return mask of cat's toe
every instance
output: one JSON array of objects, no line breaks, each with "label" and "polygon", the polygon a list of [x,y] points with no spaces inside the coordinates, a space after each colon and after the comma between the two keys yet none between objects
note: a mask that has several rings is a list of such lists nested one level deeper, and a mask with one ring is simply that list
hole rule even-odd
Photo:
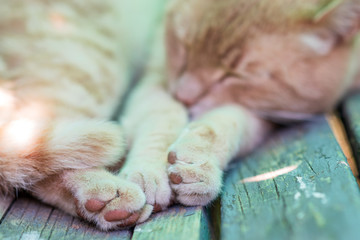
[{"label": "cat's toe", "polygon": [[124,220],[130,217],[132,214],[131,212],[124,210],[113,210],[108,212],[104,215],[104,219],[109,222],[113,222],[120,221]]},{"label": "cat's toe", "polygon": [[143,192],[139,186],[129,181],[123,180],[103,170],[98,170],[93,170],[74,171],[68,174],[66,180],[68,185],[71,185],[71,191],[75,197],[76,211],[77,215],[86,220],[95,223],[100,229],[107,230],[117,229],[120,227],[127,227],[132,225],[137,222],[140,217],[141,213],[144,209],[145,203],[145,197]]},{"label": "cat's toe", "polygon": [[85,204],[85,208],[90,212],[98,212],[103,209],[106,205],[106,202],[104,201],[99,200],[95,199],[92,199],[88,200]]},{"label": "cat's toe", "polygon": [[146,203],[149,209],[152,208],[151,211],[153,212],[157,212],[167,208],[169,206],[172,195],[171,187],[170,187],[165,165],[162,167],[158,167],[149,165],[145,167],[133,166],[135,167],[126,167],[121,171],[120,176],[125,179],[137,184],[141,188],[145,194],[146,199]]},{"label": "cat's toe", "polygon": [[123,228],[129,227],[135,225],[138,221],[141,215],[141,213],[140,212],[136,212],[132,214],[127,218],[125,219],[124,220],[121,224],[116,225],[118,226],[116,227]]},{"label": "cat's toe", "polygon": [[186,152],[178,153],[170,152],[168,158],[169,165],[168,172],[171,187],[176,196],[176,200],[180,203],[188,206],[205,205],[215,199],[221,189],[222,172],[215,162],[212,157],[206,154],[196,153],[192,152],[187,154]]}]

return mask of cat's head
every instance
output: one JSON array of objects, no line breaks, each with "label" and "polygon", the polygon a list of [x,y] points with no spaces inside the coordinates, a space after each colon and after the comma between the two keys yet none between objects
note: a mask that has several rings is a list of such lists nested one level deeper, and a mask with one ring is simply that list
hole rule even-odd
[{"label": "cat's head", "polygon": [[252,0],[177,0],[171,6],[167,19],[167,47],[168,65],[171,90],[178,99],[190,106],[196,103],[216,86],[230,79],[235,79],[239,82],[262,81],[261,78],[286,78],[290,77],[294,79],[309,77],[301,72],[307,69],[295,69],[295,76],[287,73],[295,62],[301,64],[304,59],[318,58],[329,54],[339,42],[347,41],[358,30],[360,19],[360,0]]}]

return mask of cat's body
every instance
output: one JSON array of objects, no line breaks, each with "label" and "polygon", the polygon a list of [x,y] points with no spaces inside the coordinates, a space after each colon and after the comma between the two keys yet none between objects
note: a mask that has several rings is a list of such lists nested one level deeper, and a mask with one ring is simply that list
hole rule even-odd
[{"label": "cat's body", "polygon": [[127,207],[122,202],[110,201],[122,192],[116,189],[121,185],[123,190],[138,197],[129,202],[137,210],[144,206],[144,197],[140,188],[133,184],[125,182],[105,171],[104,167],[116,164],[124,155],[126,148],[123,129],[117,124],[109,121],[129,83],[125,75],[124,54],[120,46],[119,11],[118,1],[107,0],[103,1],[49,1],[35,0],[27,2],[17,1],[1,1],[0,16],[0,136],[0,193],[12,194],[15,189],[26,189],[44,201],[57,206],[74,215],[79,214],[88,220],[96,222],[101,228],[113,228],[117,225],[104,220],[100,223],[91,201],[85,206],[89,199],[106,200],[108,204],[102,214],[107,214],[112,208]]},{"label": "cat's body", "polygon": [[[122,53],[118,53],[118,43],[122,37],[117,22],[120,17],[118,1],[48,1],[33,0],[30,5],[21,0],[8,2],[0,10],[0,57],[1,76],[0,85],[0,172],[1,188],[8,191],[13,187],[26,189],[39,198],[68,212],[94,222],[102,229],[115,229],[146,220],[152,211],[166,208],[172,200],[188,205],[205,205],[217,196],[221,188],[223,170],[234,156],[252,151],[272,129],[268,119],[301,119],[331,109],[356,81],[359,73],[358,52],[354,39],[359,27],[360,5],[359,0],[332,1],[328,0],[307,1],[295,0],[258,1],[238,0],[177,0],[172,2],[166,20],[166,55],[162,26],[152,49],[152,55],[143,78],[130,96],[122,119],[123,131],[116,124],[104,121],[110,117],[128,84],[127,79],[121,79]],[[117,162],[124,155],[123,134],[127,137],[130,148],[125,164],[117,177],[104,168]],[[187,109],[172,98],[169,92],[186,105]],[[188,118],[188,111],[195,117],[191,122]]]},{"label": "cat's body", "polygon": [[[108,121],[127,86],[126,80],[121,72],[121,57],[118,44],[113,39],[119,39],[119,30],[106,21],[116,21],[116,14],[109,1],[102,3],[95,1],[84,3],[59,2],[47,3],[40,1],[32,1],[28,3],[21,1],[11,1],[2,4],[0,18],[0,57],[1,74],[0,83],[0,132],[1,154],[0,176],[2,189],[15,188],[26,188],[35,182],[62,169],[102,166],[115,163],[123,153],[124,144],[119,127]],[[117,136],[114,142],[106,139]],[[80,12],[88,6],[88,13]],[[97,159],[93,158],[92,154],[99,154]],[[103,128],[104,132],[96,132]],[[94,149],[97,144],[99,149]],[[104,144],[104,150],[100,148]]]}]

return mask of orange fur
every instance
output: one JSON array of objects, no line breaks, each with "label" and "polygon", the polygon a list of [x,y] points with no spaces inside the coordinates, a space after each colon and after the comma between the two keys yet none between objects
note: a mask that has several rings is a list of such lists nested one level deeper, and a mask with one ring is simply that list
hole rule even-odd
[{"label": "orange fur", "polygon": [[[0,191],[10,191],[13,187],[26,189],[39,198],[70,213],[96,223],[99,228],[106,230],[124,227],[146,220],[154,209],[164,209],[174,200],[187,205],[205,205],[214,199],[220,191],[223,171],[235,154],[247,154],[261,142],[271,129],[268,119],[290,120],[307,118],[314,114],[331,109],[355,82],[360,73],[358,69],[358,55],[353,53],[354,37],[359,31],[360,11],[359,0],[310,0],[224,0],[178,0],[172,2],[166,20],[166,45],[161,33],[156,38],[145,74],[129,99],[122,120],[124,131],[115,123],[108,121],[129,83],[123,78],[124,71],[123,52],[119,52],[120,33],[117,22],[120,18],[118,0],[90,1],[52,1],[32,0],[30,5],[20,0],[14,0],[2,5],[0,13]],[[131,146],[127,160],[117,177],[104,168],[119,162],[125,150],[123,134]],[[185,105],[194,118],[189,120],[186,109],[169,94],[166,84],[175,98]]]},{"label": "orange fur", "polygon": [[176,1],[168,14],[167,34],[168,44],[169,73],[172,90],[179,100],[194,108],[193,112],[198,114],[225,103],[237,103],[266,117],[281,118],[282,112],[305,115],[330,110],[347,90],[351,84],[344,81],[352,49],[352,39],[359,27],[360,15],[360,4],[358,0],[346,0],[327,11],[323,10],[334,1],[231,1],[213,1],[199,0],[197,1]]}]

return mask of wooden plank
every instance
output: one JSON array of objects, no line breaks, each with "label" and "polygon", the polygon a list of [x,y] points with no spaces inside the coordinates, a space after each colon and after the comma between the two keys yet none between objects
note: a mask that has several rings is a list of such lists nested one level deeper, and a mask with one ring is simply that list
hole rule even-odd
[{"label": "wooden plank", "polygon": [[358,239],[360,232],[359,224],[360,220],[360,192],[350,168],[325,119],[320,118],[311,122],[288,129],[276,134],[253,154],[232,165],[225,182],[221,202],[221,215],[222,219],[221,232],[222,239],[249,239]]},{"label": "wooden plank", "polygon": [[130,239],[131,235],[131,231],[121,231],[105,232],[97,230],[94,226],[88,224],[61,211],[41,203],[36,200],[31,198],[21,197],[15,202],[0,226],[0,239],[22,239],[55,239],[53,240],[67,239],[71,240],[76,239],[99,239],[103,240],[118,239]]},{"label": "wooden plank", "polygon": [[48,219],[46,225],[43,229],[41,233],[41,238],[46,239],[52,239],[56,240],[61,239],[66,239],[70,240],[75,239],[95,239],[108,240],[115,239],[126,240],[131,238],[131,232],[127,230],[123,231],[116,231],[104,232],[97,229],[93,226],[77,218],[75,218],[57,209],[54,209]]},{"label": "wooden plank", "polygon": [[12,206],[6,217],[0,226],[0,239],[28,239],[26,238],[38,239],[49,215],[50,215],[52,209],[50,207],[44,206],[32,199],[22,198],[18,198]]},{"label": "wooden plank", "polygon": [[349,137],[346,131],[344,124],[341,119],[341,118],[338,113],[331,113],[326,116],[326,118],[331,128],[333,133],[343,152],[352,171],[352,172],[356,179],[359,186],[360,186],[359,172],[358,169],[357,165],[353,152],[349,139]]},{"label": "wooden plank", "polygon": [[342,106],[342,112],[344,120],[346,125],[346,129],[348,133],[355,157],[355,158],[357,162],[358,169],[360,165],[360,110],[359,112],[360,106],[360,94],[356,94],[348,97]]},{"label": "wooden plank", "polygon": [[184,207],[176,206],[172,207],[166,211],[155,214],[147,221],[145,223],[137,225],[134,231],[133,235],[132,240],[169,240],[167,239],[186,240],[191,239],[193,240],[212,239],[212,236],[209,227],[207,216],[204,209],[200,207]]},{"label": "wooden plank", "polygon": [[[10,206],[14,199],[11,197],[0,196],[0,219],[1,219],[5,216],[4,215]],[[0,222],[1,224],[1,221]]]}]

